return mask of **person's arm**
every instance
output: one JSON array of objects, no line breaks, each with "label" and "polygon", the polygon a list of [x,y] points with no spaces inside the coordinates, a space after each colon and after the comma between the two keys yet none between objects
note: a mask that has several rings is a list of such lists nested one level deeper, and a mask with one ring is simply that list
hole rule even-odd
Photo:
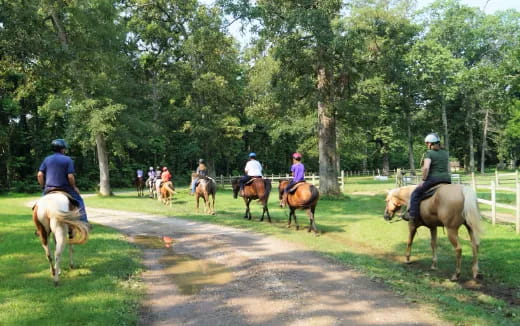
[{"label": "person's arm", "polygon": [[38,171],[37,176],[38,183],[39,183],[42,188],[44,188],[45,182],[45,176],[44,172],[40,171]]},{"label": "person's arm", "polygon": [[71,186],[78,194],[80,193],[78,188],[77,187],[75,183],[75,178],[74,174],[68,174],[67,177],[69,182]]},{"label": "person's arm", "polygon": [[429,169],[431,164],[431,159],[429,158],[425,158],[423,163],[422,172],[422,180],[425,181],[426,181],[427,178],[429,173]]}]

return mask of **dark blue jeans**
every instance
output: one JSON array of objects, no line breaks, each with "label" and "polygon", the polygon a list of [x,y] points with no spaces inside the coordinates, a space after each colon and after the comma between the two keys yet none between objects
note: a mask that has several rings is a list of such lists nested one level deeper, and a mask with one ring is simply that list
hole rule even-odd
[{"label": "dark blue jeans", "polygon": [[423,184],[419,186],[412,192],[409,205],[409,215],[413,218],[420,218],[420,205],[421,199],[426,192],[431,188],[439,184],[444,183],[451,183],[451,181],[446,179],[432,178],[428,178]]},{"label": "dark blue jeans", "polygon": [[305,180],[296,181],[293,179],[291,179],[291,180],[287,186],[285,187],[284,192],[286,193],[295,185],[300,182],[304,182]]},{"label": "dark blue jeans", "polygon": [[[81,221],[88,223],[87,215],[86,212],[86,208],[83,199],[80,195],[80,194],[75,191],[72,189],[59,189],[66,192],[72,196],[78,203],[79,204],[80,220]],[[48,192],[54,190],[45,188],[43,192],[43,195],[47,194]]]}]

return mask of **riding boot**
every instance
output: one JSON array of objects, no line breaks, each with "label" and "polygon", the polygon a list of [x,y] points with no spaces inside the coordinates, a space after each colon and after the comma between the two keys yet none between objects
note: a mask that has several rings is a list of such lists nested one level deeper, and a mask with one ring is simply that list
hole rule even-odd
[{"label": "riding boot", "polygon": [[244,197],[245,196],[244,191],[245,190],[241,189],[240,190],[239,196],[242,197]]},{"label": "riding boot", "polygon": [[415,219],[415,216],[411,215],[409,210],[408,209],[405,213],[404,215],[403,213],[402,219],[406,221],[412,221],[412,223]]}]

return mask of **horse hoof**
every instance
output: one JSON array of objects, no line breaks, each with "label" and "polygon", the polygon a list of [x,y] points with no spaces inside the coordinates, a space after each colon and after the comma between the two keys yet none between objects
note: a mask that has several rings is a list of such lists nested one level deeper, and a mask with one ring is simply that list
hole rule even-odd
[{"label": "horse hoof", "polygon": [[292,225],[287,225],[287,228],[290,228],[291,226]]},{"label": "horse hoof", "polygon": [[297,224],[296,228],[297,232],[299,230],[299,226]]},{"label": "horse hoof", "polygon": [[450,279],[450,281],[455,282],[456,280],[457,282],[459,278],[459,274],[454,274]]},{"label": "horse hoof", "polygon": [[474,275],[473,278],[475,280],[481,280],[483,279],[483,275],[481,273],[477,273],[477,275]]}]

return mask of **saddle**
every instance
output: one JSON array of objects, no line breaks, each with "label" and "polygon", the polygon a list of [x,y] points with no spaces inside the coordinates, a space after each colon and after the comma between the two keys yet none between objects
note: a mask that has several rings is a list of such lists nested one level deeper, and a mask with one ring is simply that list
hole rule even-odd
[{"label": "saddle", "polygon": [[252,178],[245,183],[244,182],[244,186],[250,185],[252,183],[257,179],[263,179],[263,177],[255,176],[254,177],[250,177]]},{"label": "saddle", "polygon": [[421,196],[420,201],[422,201],[429,198],[433,196],[440,187],[446,184],[450,184],[448,183],[440,183],[434,186],[429,189]]},{"label": "saddle", "polygon": [[300,181],[294,185],[289,189],[288,193],[293,194],[298,188],[306,183],[305,181]]},{"label": "saddle", "polygon": [[[69,193],[62,189],[58,188],[52,188],[43,195],[47,195],[53,193],[58,193],[62,194],[67,197],[68,201],[69,199],[69,204],[74,207],[79,208],[79,202],[70,195]],[[35,203],[32,208],[34,210],[36,203]]]}]

